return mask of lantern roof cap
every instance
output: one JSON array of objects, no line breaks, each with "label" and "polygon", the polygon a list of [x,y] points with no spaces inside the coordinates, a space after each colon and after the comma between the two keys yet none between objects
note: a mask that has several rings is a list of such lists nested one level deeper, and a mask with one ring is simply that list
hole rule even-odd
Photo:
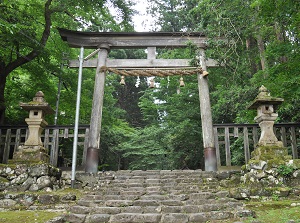
[{"label": "lantern roof cap", "polygon": [[34,110],[41,110],[46,114],[54,114],[54,110],[50,107],[49,103],[46,102],[44,98],[44,94],[42,91],[38,91],[35,95],[35,96],[32,101],[31,101],[27,103],[20,102],[20,107],[27,111]]},{"label": "lantern roof cap", "polygon": [[262,85],[259,89],[259,93],[252,103],[250,105],[248,108],[249,109],[257,109],[259,106],[264,105],[270,105],[277,106],[281,104],[284,100],[285,99],[273,97],[271,96],[269,91],[266,87]]}]

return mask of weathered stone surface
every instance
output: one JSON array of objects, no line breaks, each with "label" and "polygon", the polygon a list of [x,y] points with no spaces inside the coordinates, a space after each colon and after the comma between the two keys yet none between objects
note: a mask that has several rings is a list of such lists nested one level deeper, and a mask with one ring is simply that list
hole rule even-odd
[{"label": "weathered stone surface", "polygon": [[293,172],[293,177],[297,179],[300,179],[300,169]]},{"label": "weathered stone surface", "polygon": [[137,222],[138,223],[142,222],[147,223],[156,223],[160,222],[161,216],[160,214],[138,214],[133,218],[133,222]]},{"label": "weathered stone surface", "polygon": [[162,205],[171,206],[183,206],[183,202],[178,200],[163,200],[160,202]]},{"label": "weathered stone surface", "polygon": [[158,201],[154,200],[137,200],[133,202],[133,205],[136,206],[143,206],[141,207],[150,206],[157,206],[159,205]]},{"label": "weathered stone surface", "polygon": [[18,164],[15,169],[15,171],[16,175],[20,175],[26,173],[28,173],[28,168],[26,164]]},{"label": "weathered stone surface", "polygon": [[49,166],[46,164],[41,164],[39,165],[34,165],[30,167],[29,166],[28,172],[29,170],[29,176],[33,177],[37,177],[49,175],[50,171]]},{"label": "weathered stone surface", "polygon": [[229,192],[227,191],[217,191],[219,192],[215,193],[216,198],[224,198],[229,196]]},{"label": "weathered stone surface", "polygon": [[38,185],[38,189],[40,190],[45,188],[46,187],[51,187],[53,186],[50,176],[42,176],[38,178],[36,184]]},{"label": "weathered stone surface", "polygon": [[239,210],[235,213],[235,217],[238,218],[254,217],[256,216],[254,211],[250,210]]},{"label": "weathered stone surface", "polygon": [[0,207],[3,208],[9,208],[13,207],[18,203],[14,200],[10,199],[2,199],[4,200],[0,200]]},{"label": "weathered stone surface", "polygon": [[264,170],[267,164],[267,162],[265,161],[261,161],[261,160],[255,163],[250,163],[249,166],[250,169],[260,170]]},{"label": "weathered stone surface", "polygon": [[68,214],[64,216],[64,220],[65,222],[78,223],[84,223],[86,216],[87,215],[79,214],[74,214],[70,213],[72,214]]},{"label": "weathered stone surface", "polygon": [[113,223],[121,223],[128,222],[126,223],[132,222],[133,222],[133,221],[135,214],[126,213],[123,213],[119,214],[111,216],[110,221],[108,222]]},{"label": "weathered stone surface", "polygon": [[231,197],[239,200],[248,198],[250,197],[250,193],[249,189],[245,188],[230,188],[229,191],[229,196]]},{"label": "weathered stone surface", "polygon": [[206,214],[209,219],[216,220],[222,220],[232,218],[234,217],[233,213],[229,212],[227,212],[221,211],[223,212],[217,211],[214,211],[210,212],[206,213]]},{"label": "weathered stone surface", "polygon": [[280,197],[287,197],[289,194],[291,190],[290,188],[280,187],[281,188],[277,188],[274,192],[274,194],[276,194]]},{"label": "weathered stone surface", "polygon": [[0,191],[2,191],[6,189],[10,184],[9,181],[8,183],[6,178],[4,178],[2,179],[1,177],[0,182]]},{"label": "weathered stone surface", "polygon": [[65,223],[64,216],[58,216],[60,217],[56,217],[52,219],[45,222],[46,223]]},{"label": "weathered stone surface", "polygon": [[91,186],[95,185],[97,183],[98,179],[97,174],[88,173],[84,173],[80,172],[76,174],[76,180],[84,184],[84,186],[88,185]]},{"label": "weathered stone surface", "polygon": [[182,207],[180,206],[162,206],[161,209],[162,213],[181,213],[182,211]]},{"label": "weathered stone surface", "polygon": [[2,170],[2,175],[5,176],[7,176],[11,174],[14,174],[14,170],[12,168],[8,167],[4,167],[3,172]]},{"label": "weathered stone surface", "polygon": [[147,207],[142,207],[143,211],[143,213],[161,213],[161,206],[145,206]]},{"label": "weathered stone surface", "polygon": [[204,223],[208,221],[209,220],[206,216],[205,213],[193,213],[195,214],[191,214],[189,218],[190,223],[191,222],[200,223]]},{"label": "weathered stone surface", "polygon": [[172,195],[172,194],[168,196],[170,199],[175,200],[184,201],[189,199],[189,195],[185,194]]},{"label": "weathered stone surface", "polygon": [[86,221],[84,222],[89,223],[99,223],[108,222],[110,218],[110,215],[106,214],[95,214],[87,216]]},{"label": "weathered stone surface", "polygon": [[25,182],[28,178],[28,173],[24,172],[26,173],[23,173],[19,175],[15,178],[11,180],[11,184],[21,184]]},{"label": "weathered stone surface", "polygon": [[185,205],[181,207],[182,211],[182,213],[198,213],[199,211],[199,206],[197,205]]},{"label": "weathered stone surface", "polygon": [[24,191],[29,190],[30,186],[34,183],[35,183],[34,179],[30,177],[26,179],[26,180],[22,185],[22,191]]},{"label": "weathered stone surface", "polygon": [[163,214],[162,217],[161,222],[164,223],[171,223],[169,222],[176,223],[184,223],[188,222],[188,218],[189,219],[187,214],[173,213],[169,214]]},{"label": "weathered stone surface", "polygon": [[91,210],[91,208],[89,207],[75,205],[70,207],[69,206],[69,211],[75,214],[88,214]]},{"label": "weathered stone surface", "polygon": [[143,208],[139,206],[128,206],[123,208],[122,207],[122,212],[127,213],[143,213]]},{"label": "weathered stone surface", "polygon": [[37,199],[40,204],[45,204],[45,205],[58,203],[59,201],[59,197],[58,195],[54,195],[42,194],[43,195],[39,195]]},{"label": "weathered stone surface", "polygon": [[63,202],[75,201],[76,199],[76,195],[72,194],[65,194],[67,195],[64,195],[59,199]]},{"label": "weathered stone surface", "polygon": [[91,213],[98,214],[111,214],[109,215],[115,214],[119,214],[121,211],[121,209],[117,207],[95,207],[91,209],[90,207],[90,209]]},{"label": "weathered stone surface", "polygon": [[222,172],[217,172],[216,178],[220,180],[227,179],[229,179],[231,175],[229,171],[226,171]]},{"label": "weathered stone surface", "polygon": [[202,200],[207,199],[214,198],[214,194],[213,194],[209,192],[199,192],[197,193],[191,193],[190,195],[190,199],[204,199]]},{"label": "weathered stone surface", "polygon": [[[97,203],[97,205],[98,205],[102,204],[101,203],[97,201],[97,202],[94,200],[78,200],[77,203],[78,205],[90,207],[95,207]],[[104,205],[104,200],[103,203]]]},{"label": "weathered stone surface", "polygon": [[144,195],[139,199],[146,200],[166,200],[168,197],[164,195]]},{"label": "weathered stone surface", "polygon": [[131,206],[133,205],[133,201],[129,200],[107,200],[105,203],[106,206],[113,207],[118,207]]},{"label": "weathered stone surface", "polygon": [[15,200],[19,203],[27,207],[29,207],[34,204],[35,200],[36,201],[38,196],[34,194],[21,194],[18,196],[16,196]]}]

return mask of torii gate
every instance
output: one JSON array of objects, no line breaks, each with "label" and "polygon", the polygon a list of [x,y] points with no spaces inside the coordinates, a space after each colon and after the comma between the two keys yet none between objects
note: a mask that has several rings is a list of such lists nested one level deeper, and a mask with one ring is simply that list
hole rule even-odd
[{"label": "torii gate", "polygon": [[[174,69],[178,70],[182,70],[187,68],[192,69],[189,59],[155,59],[156,47],[163,48],[174,48],[187,47],[187,43],[190,42],[199,48],[200,63],[201,67],[193,70],[193,73],[197,73],[203,138],[205,165],[205,171],[217,171],[216,150],[214,144],[213,128],[207,74],[207,67],[214,67],[218,65],[211,59],[205,60],[205,51],[207,38],[201,33],[169,32],[132,32],[128,33],[122,32],[82,32],[63,29],[58,29],[63,41],[67,41],[70,47],[79,48],[97,49],[92,55],[98,54],[98,58],[88,60],[91,56],[86,57],[86,62],[82,60],[82,64],[77,60],[71,60],[69,65],[70,67],[82,69],[82,67],[91,68],[96,68],[96,72],[90,128],[86,161],[86,172],[96,173],[98,170],[98,154],[100,142],[100,136],[104,91],[106,71],[112,69],[123,70],[122,74],[133,75],[135,73],[128,70],[135,70],[143,68],[143,72],[139,72],[139,76],[162,76],[161,72],[151,72],[146,69],[156,69],[156,71],[167,69],[170,75],[174,75]],[[130,49],[132,48],[147,48],[147,59],[108,59],[109,49]],[[164,76],[168,76],[167,72],[163,72]],[[83,49],[81,56],[83,58]]]}]

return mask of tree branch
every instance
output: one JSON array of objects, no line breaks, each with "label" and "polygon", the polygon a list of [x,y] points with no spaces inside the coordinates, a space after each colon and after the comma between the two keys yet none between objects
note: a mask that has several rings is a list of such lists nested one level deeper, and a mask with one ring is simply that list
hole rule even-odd
[{"label": "tree branch", "polygon": [[[51,20],[51,16],[54,11],[53,12],[50,8],[52,1],[53,0],[47,0],[47,1],[45,4],[44,14],[45,22],[44,29],[43,33],[39,42],[41,47],[44,48],[50,35],[51,26],[52,22]],[[5,70],[5,74],[7,77],[9,73],[18,67],[23,65],[29,62],[34,59],[39,55],[41,50],[36,48],[31,51],[31,52],[24,56],[18,58],[7,65]]]}]

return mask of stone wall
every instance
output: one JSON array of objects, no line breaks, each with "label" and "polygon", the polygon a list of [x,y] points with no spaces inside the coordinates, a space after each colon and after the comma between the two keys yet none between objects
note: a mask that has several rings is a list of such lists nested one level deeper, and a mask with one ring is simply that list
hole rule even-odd
[{"label": "stone wall", "polygon": [[0,192],[6,192],[8,191],[13,192],[36,191],[42,191],[40,190],[49,191],[56,190],[60,188],[60,184],[61,170],[52,166],[48,164],[40,163],[42,164],[22,164],[12,165],[14,164],[6,165],[0,165]]},{"label": "stone wall", "polygon": [[235,186],[229,188],[230,196],[237,199],[257,199],[266,198],[279,199],[288,197],[298,199],[300,198],[300,160],[295,159],[285,163],[277,164],[267,165],[267,162],[262,161],[255,163],[250,163],[244,166],[240,179],[235,184],[234,182]]},{"label": "stone wall", "polygon": [[[270,198],[275,197],[291,197],[300,198],[300,168],[296,168],[286,169],[291,166],[284,166],[285,169],[272,168],[264,170],[252,165],[250,169],[246,169],[244,173],[240,171],[206,172],[199,170],[182,170],[130,171],[116,171],[99,172],[96,174],[91,174],[80,171],[76,172],[76,188],[85,191],[94,191],[104,187],[108,187],[123,178],[133,178],[137,185],[142,183],[140,179],[134,179],[138,177],[143,178],[143,175],[152,174],[162,177],[165,175],[174,175],[174,181],[176,181],[176,176],[182,174],[187,177],[186,183],[191,183],[193,187],[197,186],[200,190],[207,189],[217,191],[228,190],[230,197],[237,199]],[[17,192],[25,192],[29,194],[32,192],[44,191],[45,193],[71,187],[71,171],[64,171],[47,164],[34,164],[32,165],[22,164],[16,165],[0,165],[0,189],[2,196],[0,200],[13,198],[18,201],[19,197],[14,195],[8,195]],[[60,198],[55,197],[47,199],[50,200],[60,201]],[[161,184],[164,180],[158,180]],[[34,200],[39,199],[36,196]]]}]

